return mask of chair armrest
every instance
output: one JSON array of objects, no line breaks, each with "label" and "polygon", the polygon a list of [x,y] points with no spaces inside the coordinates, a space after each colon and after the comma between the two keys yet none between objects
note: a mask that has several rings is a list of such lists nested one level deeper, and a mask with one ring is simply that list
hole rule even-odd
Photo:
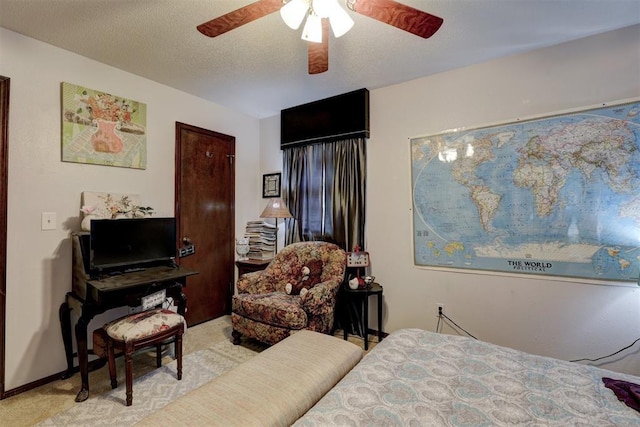
[{"label": "chair armrest", "polygon": [[266,270],[261,270],[253,272],[246,273],[239,277],[236,286],[239,293],[245,293],[256,294],[272,292],[275,290],[274,282]]},{"label": "chair armrest", "polygon": [[336,296],[341,282],[337,280],[328,280],[312,287],[301,299],[301,303],[304,310],[310,313],[318,315],[333,312],[335,309]]}]

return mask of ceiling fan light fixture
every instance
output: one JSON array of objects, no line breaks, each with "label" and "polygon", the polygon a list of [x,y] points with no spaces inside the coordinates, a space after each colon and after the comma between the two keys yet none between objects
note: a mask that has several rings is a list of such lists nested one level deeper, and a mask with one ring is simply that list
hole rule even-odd
[{"label": "ceiling fan light fixture", "polygon": [[309,13],[305,25],[303,29],[301,38],[306,41],[317,43],[322,43],[322,23],[321,18],[317,15],[313,13]]},{"label": "ceiling fan light fixture", "polygon": [[340,37],[346,33],[353,27],[354,23],[353,19],[349,15],[343,8],[336,4],[336,7],[333,12],[329,19],[330,24],[335,37],[337,38]]},{"label": "ceiling fan light fixture", "polygon": [[[368,17],[423,38],[428,38],[437,32],[443,23],[443,19],[406,5],[396,0],[255,0],[253,2],[197,26],[197,30],[208,37],[215,37],[263,17],[279,11],[287,26],[296,31],[307,17],[307,21],[302,32],[302,39],[311,43],[307,43],[309,74],[318,74],[328,71],[328,52],[329,40],[327,27],[331,25],[335,38],[340,37],[350,30],[355,24],[349,13],[351,12]],[[344,1],[344,8],[338,2]]]},{"label": "ceiling fan light fixture", "polygon": [[315,14],[322,18],[330,18],[334,12],[335,9],[339,7],[337,0],[312,0],[311,6]]},{"label": "ceiling fan light fixture", "polygon": [[312,0],[311,7],[314,13],[322,18],[328,18],[335,37],[340,37],[350,30],[353,26],[354,22],[347,12],[338,4],[338,0]]},{"label": "ceiling fan light fixture", "polygon": [[306,16],[310,6],[310,0],[289,0],[285,5],[280,8],[280,13],[282,18],[286,25],[293,29],[298,29]]}]

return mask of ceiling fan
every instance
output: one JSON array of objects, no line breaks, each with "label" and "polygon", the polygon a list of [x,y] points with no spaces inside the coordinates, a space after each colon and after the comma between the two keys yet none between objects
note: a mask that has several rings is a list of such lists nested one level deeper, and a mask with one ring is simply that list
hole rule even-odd
[{"label": "ceiling fan", "polygon": [[[328,70],[328,31],[330,23],[336,37],[349,30],[353,22],[346,12],[338,5],[336,0],[260,0],[197,26],[198,31],[209,37],[215,37],[265,16],[280,10],[284,20],[292,28],[297,28],[306,16],[307,20],[302,38],[308,41],[308,74],[315,74],[322,73]],[[443,22],[442,18],[427,13],[392,0],[345,0],[347,7],[355,12],[369,17],[424,38],[429,38],[439,29]],[[338,29],[333,16],[327,16],[319,11],[319,7],[330,7],[342,19],[350,21]],[[290,22],[285,13],[297,8],[295,23]],[[317,37],[309,36],[308,27],[315,25],[318,33]]]}]

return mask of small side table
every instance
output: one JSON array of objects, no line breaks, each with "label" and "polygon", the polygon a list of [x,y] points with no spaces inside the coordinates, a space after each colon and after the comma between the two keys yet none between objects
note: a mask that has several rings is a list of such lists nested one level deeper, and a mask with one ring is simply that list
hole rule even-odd
[{"label": "small side table", "polygon": [[247,260],[239,260],[235,262],[238,269],[238,277],[242,276],[243,274],[251,272],[258,271],[265,269],[272,259],[249,259]]},{"label": "small side table", "polygon": [[[369,342],[368,337],[368,300],[371,295],[375,295],[377,298],[378,338],[379,342],[383,339],[382,324],[382,298],[383,288],[380,284],[373,282],[367,288],[361,289],[352,289],[347,286],[349,285],[342,284],[342,291],[348,302],[354,302],[360,299],[362,311],[358,315],[358,322],[362,327],[364,342],[364,349],[368,351],[368,346]],[[344,336],[344,340],[347,340],[348,336],[348,332],[347,328],[343,326]]]}]

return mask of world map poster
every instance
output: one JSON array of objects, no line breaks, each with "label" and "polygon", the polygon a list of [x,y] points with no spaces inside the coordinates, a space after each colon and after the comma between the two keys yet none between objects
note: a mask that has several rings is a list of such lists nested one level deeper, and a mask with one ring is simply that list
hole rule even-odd
[{"label": "world map poster", "polygon": [[488,127],[450,131],[430,136],[411,138],[414,264],[424,266],[621,281],[637,281],[640,274],[640,100]]}]

